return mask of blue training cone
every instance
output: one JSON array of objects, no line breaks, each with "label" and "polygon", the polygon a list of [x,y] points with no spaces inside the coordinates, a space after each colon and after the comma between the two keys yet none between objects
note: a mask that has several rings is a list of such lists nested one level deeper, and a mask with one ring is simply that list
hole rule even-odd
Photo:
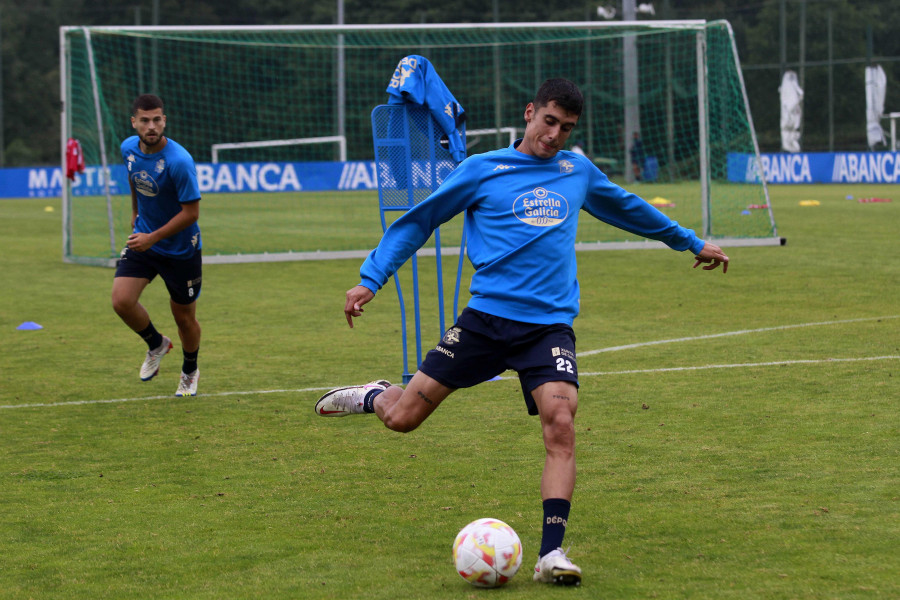
[{"label": "blue training cone", "polygon": [[37,323],[32,321],[27,321],[20,324],[17,328],[17,330],[40,330],[44,328]]}]

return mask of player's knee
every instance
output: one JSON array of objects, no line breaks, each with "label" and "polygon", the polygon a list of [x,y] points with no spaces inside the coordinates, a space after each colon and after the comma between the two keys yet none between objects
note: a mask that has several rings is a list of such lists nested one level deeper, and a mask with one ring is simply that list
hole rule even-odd
[{"label": "player's knee", "polygon": [[199,322],[194,317],[176,317],[175,320],[177,328],[182,331],[194,333],[196,335],[200,335],[201,328]]},{"label": "player's knee", "polygon": [[200,329],[200,325],[192,311],[174,309],[174,307],[172,312],[175,323],[179,330],[199,333]]},{"label": "player's knee", "polygon": [[387,411],[382,419],[385,426],[389,429],[393,431],[404,433],[410,432],[416,429],[420,424],[420,422],[409,418],[408,415],[399,414],[400,411],[395,410]]},{"label": "player's knee", "polygon": [[129,297],[119,294],[114,293],[111,298],[112,309],[120,316],[127,314],[135,307],[136,303],[134,300]]},{"label": "player's knee", "polygon": [[546,424],[551,430],[563,432],[566,431],[574,431],[574,419],[575,415],[573,410],[568,405],[560,404],[553,407],[553,410],[548,413],[545,418]]},{"label": "player's knee", "polygon": [[546,448],[555,452],[570,453],[574,453],[575,441],[574,414],[566,410],[556,411],[551,417],[545,420],[544,427],[544,435]]}]

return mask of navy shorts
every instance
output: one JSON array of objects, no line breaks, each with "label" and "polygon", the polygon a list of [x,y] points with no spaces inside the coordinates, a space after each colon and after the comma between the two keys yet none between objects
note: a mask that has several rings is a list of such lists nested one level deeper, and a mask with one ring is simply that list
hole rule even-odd
[{"label": "navy shorts", "polygon": [[508,369],[518,372],[523,394],[529,414],[537,416],[538,410],[530,391],[547,382],[566,381],[578,385],[574,331],[566,324],[541,325],[521,322],[503,318],[466,308],[459,317],[455,325],[447,331],[436,348],[428,352],[419,369],[443,385],[454,389],[470,387],[493,378]]},{"label": "navy shorts", "polygon": [[116,267],[115,277],[125,277],[144,278],[152,281],[157,274],[164,281],[169,293],[171,300],[177,304],[188,305],[196,301],[200,294],[202,279],[202,258],[201,251],[196,251],[192,257],[187,259],[178,259],[161,255],[151,250],[139,252],[126,248],[122,253]]}]

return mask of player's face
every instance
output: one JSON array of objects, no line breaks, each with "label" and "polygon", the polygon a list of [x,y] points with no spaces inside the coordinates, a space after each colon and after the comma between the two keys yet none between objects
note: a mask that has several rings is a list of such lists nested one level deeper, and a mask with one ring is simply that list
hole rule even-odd
[{"label": "player's face", "polygon": [[518,145],[518,150],[526,154],[541,158],[552,158],[559,150],[563,148],[568,138],[578,121],[578,116],[571,113],[558,106],[554,100],[546,105],[536,109],[533,103],[529,103],[525,112],[526,129],[522,142]]},{"label": "player's face", "polygon": [[138,136],[145,151],[152,152],[160,149],[163,139],[163,135],[166,124],[166,118],[160,107],[152,110],[142,110],[138,109],[131,119],[132,125]]}]

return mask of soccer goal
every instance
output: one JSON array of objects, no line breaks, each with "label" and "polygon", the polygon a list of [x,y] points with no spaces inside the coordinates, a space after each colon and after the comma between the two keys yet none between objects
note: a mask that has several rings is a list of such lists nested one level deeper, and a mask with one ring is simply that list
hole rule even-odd
[{"label": "soccer goal", "polygon": [[[61,155],[69,138],[80,140],[87,163],[103,175],[90,181],[80,178],[63,183],[63,254],[66,261],[90,264],[112,264],[130,229],[130,198],[118,147],[130,133],[130,104],[139,93],[156,92],[166,103],[167,134],[187,148],[197,163],[203,201],[204,261],[235,262],[364,256],[380,237],[376,174],[369,117],[373,108],[387,100],[386,89],[399,59],[413,53],[427,56],[466,111],[471,154],[507,145],[522,132],[524,108],[543,79],[560,76],[574,80],[586,94],[586,108],[569,142],[577,144],[612,178],[661,208],[676,220],[725,246],[779,244],[765,182],[747,183],[729,180],[728,157],[759,154],[731,27],[724,21],[563,22],[559,23],[228,27],[65,27],[60,30]],[[637,248],[649,245],[636,237],[585,217],[579,226],[579,249]]]}]

